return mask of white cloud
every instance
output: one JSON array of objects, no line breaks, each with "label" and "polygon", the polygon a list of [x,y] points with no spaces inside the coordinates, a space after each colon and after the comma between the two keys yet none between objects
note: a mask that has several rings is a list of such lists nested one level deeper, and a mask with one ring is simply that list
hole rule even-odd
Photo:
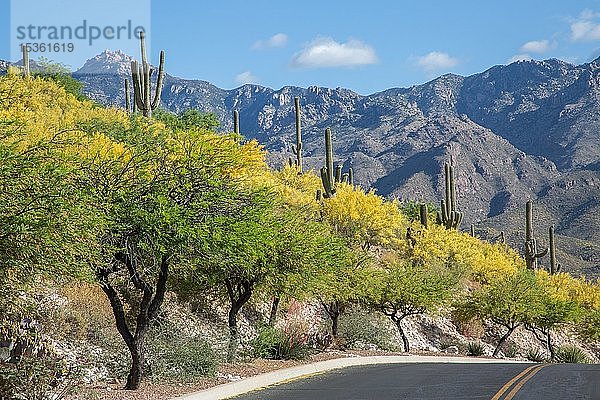
[{"label": "white cloud", "polygon": [[512,57],[507,61],[509,64],[514,62],[521,61],[530,61],[533,59],[529,54],[523,53],[525,54],[519,54],[515,55]]},{"label": "white cloud", "polygon": [[442,70],[454,67],[459,63],[458,59],[450,56],[449,54],[442,52],[433,51],[423,56],[416,57],[416,64],[420,66],[430,73],[435,71]]},{"label": "white cloud", "polygon": [[259,82],[259,79],[249,71],[245,71],[235,76],[235,82],[239,84],[254,84]]},{"label": "white cloud", "polygon": [[571,39],[574,41],[595,41],[600,40],[600,23],[596,20],[600,17],[600,13],[587,9],[580,14],[578,18],[572,21],[570,26],[571,32]]},{"label": "white cloud", "polygon": [[378,59],[374,48],[358,40],[350,40],[345,43],[339,43],[331,38],[317,38],[306,45],[304,49],[294,55],[291,61],[291,66],[299,68],[315,68],[338,67],[351,67],[378,63]]},{"label": "white cloud", "polygon": [[253,44],[252,49],[259,50],[270,48],[282,47],[286,45],[288,40],[288,36],[283,33],[278,33],[265,40],[258,40]]},{"label": "white cloud", "polygon": [[571,37],[573,41],[595,41],[600,39],[600,24],[595,23],[591,21],[576,21],[571,24]]},{"label": "white cloud", "polygon": [[579,18],[585,20],[590,20],[595,18],[600,17],[600,13],[595,12],[592,10],[588,9],[584,9],[580,14]]},{"label": "white cloud", "polygon": [[549,40],[540,40],[536,41],[531,41],[527,42],[521,46],[520,51],[524,53],[544,53],[552,49],[553,45]]}]

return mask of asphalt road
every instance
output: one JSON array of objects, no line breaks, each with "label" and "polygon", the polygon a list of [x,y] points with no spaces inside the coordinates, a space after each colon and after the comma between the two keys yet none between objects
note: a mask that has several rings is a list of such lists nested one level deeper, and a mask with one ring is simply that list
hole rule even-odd
[{"label": "asphalt road", "polygon": [[351,367],[292,381],[236,397],[236,400],[354,400],[375,399],[379,400],[418,399],[450,399],[537,400],[570,400],[583,399],[600,400],[600,365],[573,364],[397,364]]}]

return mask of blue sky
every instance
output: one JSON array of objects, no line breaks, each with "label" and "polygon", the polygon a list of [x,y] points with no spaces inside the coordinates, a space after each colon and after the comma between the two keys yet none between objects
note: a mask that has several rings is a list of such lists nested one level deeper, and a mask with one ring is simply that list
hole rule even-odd
[{"label": "blue sky", "polygon": [[[189,0],[170,1],[153,0],[150,5],[152,58],[156,59],[159,49],[165,49],[167,55],[166,68],[169,73],[186,78],[206,80],[222,88],[232,88],[246,82],[257,83],[277,89],[286,85],[344,87],[366,94],[394,87],[418,84],[448,72],[466,75],[480,72],[492,66],[520,58],[542,59],[555,57],[574,63],[584,63],[600,54],[600,0],[506,0],[497,2],[476,0],[435,1],[431,0],[343,1],[305,0],[301,2],[256,0],[193,1]],[[0,39],[0,59],[10,59],[10,0],[0,0]],[[69,0],[29,0],[30,10],[36,9],[35,4],[64,3],[55,9],[58,16],[66,20],[71,16],[76,20],[80,15],[64,5]],[[77,67],[92,55],[115,43],[98,43],[96,47],[72,54],[67,64]],[[107,14],[123,16],[128,13],[139,17],[137,10],[106,6]],[[120,47],[138,56],[134,43],[120,43]],[[91,10],[93,4],[108,4],[104,2],[89,0],[78,2]],[[48,17],[52,12],[44,11],[43,16]],[[151,0],[135,0],[147,3]]]}]

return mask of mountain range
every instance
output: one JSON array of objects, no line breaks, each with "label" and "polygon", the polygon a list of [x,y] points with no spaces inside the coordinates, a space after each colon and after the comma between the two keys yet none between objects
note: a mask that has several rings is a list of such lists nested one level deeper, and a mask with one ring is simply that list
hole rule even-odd
[{"label": "mountain range", "polygon": [[[547,244],[547,228],[556,225],[558,255],[565,270],[590,277],[600,277],[600,58],[580,66],[552,59],[543,61],[520,61],[507,65],[500,65],[468,77],[448,73],[422,85],[391,89],[365,96],[344,88],[304,87],[289,86],[276,90],[257,85],[246,85],[230,90],[221,89],[205,81],[179,78],[166,74],[161,106],[176,113],[189,108],[217,114],[223,130],[232,130],[232,110],[239,110],[241,131],[246,137],[258,139],[267,148],[269,164],[280,167],[291,154],[291,146],[294,142],[294,97],[299,96],[302,108],[303,147],[307,167],[317,169],[324,163],[323,132],[328,126],[332,129],[336,161],[354,169],[355,182],[390,198],[438,203],[443,195],[443,164],[452,161],[455,170],[458,206],[465,214],[463,229],[474,223],[477,236],[493,241],[503,230],[509,244],[520,250],[523,246],[525,201],[534,200],[536,235],[542,245]],[[123,107],[124,102],[123,80],[129,76],[131,56],[108,50],[87,61],[73,76],[84,83],[85,95],[107,106]],[[9,64],[0,62],[0,71]]]}]

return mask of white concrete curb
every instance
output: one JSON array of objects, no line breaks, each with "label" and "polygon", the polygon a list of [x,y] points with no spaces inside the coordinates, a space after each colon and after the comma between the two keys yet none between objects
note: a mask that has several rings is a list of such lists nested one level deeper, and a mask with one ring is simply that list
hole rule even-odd
[{"label": "white concrete curb", "polygon": [[341,368],[352,366],[380,364],[413,363],[520,363],[525,362],[502,359],[496,359],[440,356],[426,356],[408,355],[406,356],[385,356],[351,357],[334,359],[278,370],[244,379],[175,398],[172,400],[222,400],[289,380],[304,376]]}]

